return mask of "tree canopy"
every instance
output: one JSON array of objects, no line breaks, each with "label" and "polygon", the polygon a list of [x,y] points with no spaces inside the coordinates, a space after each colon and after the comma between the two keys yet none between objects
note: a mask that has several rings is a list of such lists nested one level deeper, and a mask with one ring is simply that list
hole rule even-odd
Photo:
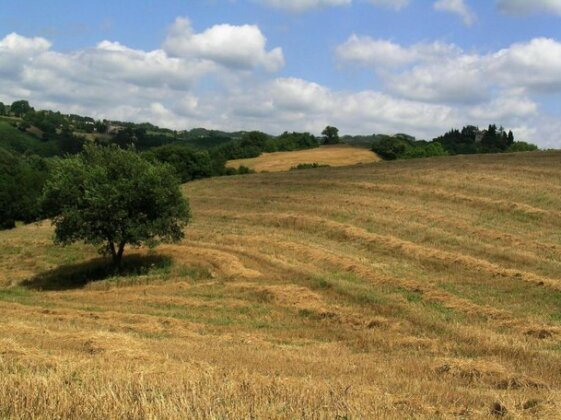
[{"label": "tree canopy", "polygon": [[23,116],[30,111],[33,110],[28,101],[24,100],[19,100],[17,101],[16,101],[11,104],[10,111],[16,115],[17,116]]},{"label": "tree canopy", "polygon": [[322,132],[322,133],[324,140],[324,144],[328,145],[333,144],[338,144],[340,141],[339,136],[339,132],[338,128],[331,126],[327,126]]},{"label": "tree canopy", "polygon": [[15,227],[16,221],[31,222],[40,218],[40,211],[39,200],[45,177],[47,173],[47,168],[45,162],[40,158],[36,156],[20,156],[0,147],[0,229],[7,229]]},{"label": "tree canopy", "polygon": [[178,181],[170,165],[149,162],[134,151],[121,149],[115,146],[105,147],[88,144],[80,155],[54,160],[51,176],[46,183],[43,195],[43,206],[47,215],[52,217],[55,228],[55,242],[64,245],[79,241],[99,246],[102,253],[111,255],[115,265],[119,266],[126,245],[139,246],[143,244],[154,246],[160,242],[172,242],[180,240],[184,235],[183,230],[191,218],[188,202],[181,194]]}]

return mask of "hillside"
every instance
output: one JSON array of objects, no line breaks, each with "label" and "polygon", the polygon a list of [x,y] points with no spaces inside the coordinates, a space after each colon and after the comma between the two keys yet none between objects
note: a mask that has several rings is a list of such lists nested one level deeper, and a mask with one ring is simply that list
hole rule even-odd
[{"label": "hillside", "polygon": [[227,167],[238,168],[241,166],[245,166],[258,172],[278,172],[287,171],[299,164],[314,163],[336,167],[353,165],[361,163],[373,163],[381,159],[368,149],[352,147],[347,145],[336,145],[334,146],[323,146],[313,149],[290,152],[286,152],[264,153],[260,156],[255,158],[232,160],[227,163]]},{"label": "hillside", "polygon": [[22,132],[4,120],[0,120],[0,146],[8,150],[20,153],[33,153],[41,155],[50,155],[54,153],[52,145],[42,142],[37,138],[27,133]]},{"label": "hillside", "polygon": [[85,246],[53,247],[52,228],[46,223],[0,232],[0,363],[0,418],[20,415],[42,417],[177,418],[480,418],[495,415],[554,418],[561,410],[561,152],[447,157],[202,180],[183,186],[192,203],[194,221],[183,244],[160,246],[155,252],[137,251],[137,258],[129,258],[130,275],[105,278],[94,249]]}]

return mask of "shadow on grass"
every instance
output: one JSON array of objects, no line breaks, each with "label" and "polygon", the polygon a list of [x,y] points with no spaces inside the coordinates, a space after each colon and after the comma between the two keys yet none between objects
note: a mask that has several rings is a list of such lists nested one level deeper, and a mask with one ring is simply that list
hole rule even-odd
[{"label": "shadow on grass", "polygon": [[154,270],[165,269],[171,267],[171,258],[167,256],[157,255],[136,255],[124,256],[122,262],[120,269],[116,269],[108,258],[98,258],[85,262],[77,264],[63,266],[37,275],[24,281],[21,285],[26,288],[34,290],[51,291],[59,291],[77,289],[81,288],[91,282],[99,281],[116,276],[125,277],[145,275]]}]

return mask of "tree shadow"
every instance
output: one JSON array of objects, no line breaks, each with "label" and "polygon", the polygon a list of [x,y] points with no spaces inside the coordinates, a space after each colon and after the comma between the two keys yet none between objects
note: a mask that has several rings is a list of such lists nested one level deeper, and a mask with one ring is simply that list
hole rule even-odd
[{"label": "tree shadow", "polygon": [[146,255],[135,254],[123,257],[121,267],[117,269],[111,264],[111,260],[106,258],[98,258],[88,261],[76,264],[62,266],[52,270],[42,273],[23,281],[20,285],[33,290],[48,291],[60,291],[77,289],[82,288],[89,283],[104,280],[115,276],[126,277],[145,275],[154,270],[169,268],[172,261],[169,256],[159,255]]}]

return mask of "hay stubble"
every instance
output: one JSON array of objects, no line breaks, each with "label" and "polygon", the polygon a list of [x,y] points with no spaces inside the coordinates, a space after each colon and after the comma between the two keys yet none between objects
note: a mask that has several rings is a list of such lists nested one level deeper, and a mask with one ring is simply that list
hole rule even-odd
[{"label": "hay stubble", "polygon": [[[484,418],[501,412],[516,417],[556,418],[561,409],[561,228],[557,217],[561,208],[561,153],[535,153],[514,155],[457,157],[206,180],[185,185],[195,217],[183,243],[158,247],[156,254],[170,257],[170,265],[154,265],[135,275],[109,277],[74,289],[56,284],[47,291],[29,287],[30,279],[61,266],[74,267],[95,258],[95,250],[79,245],[59,249],[50,244],[52,231],[47,222],[0,233],[0,418],[187,418],[405,418]],[[137,255],[152,255],[148,250],[138,250]]]}]

